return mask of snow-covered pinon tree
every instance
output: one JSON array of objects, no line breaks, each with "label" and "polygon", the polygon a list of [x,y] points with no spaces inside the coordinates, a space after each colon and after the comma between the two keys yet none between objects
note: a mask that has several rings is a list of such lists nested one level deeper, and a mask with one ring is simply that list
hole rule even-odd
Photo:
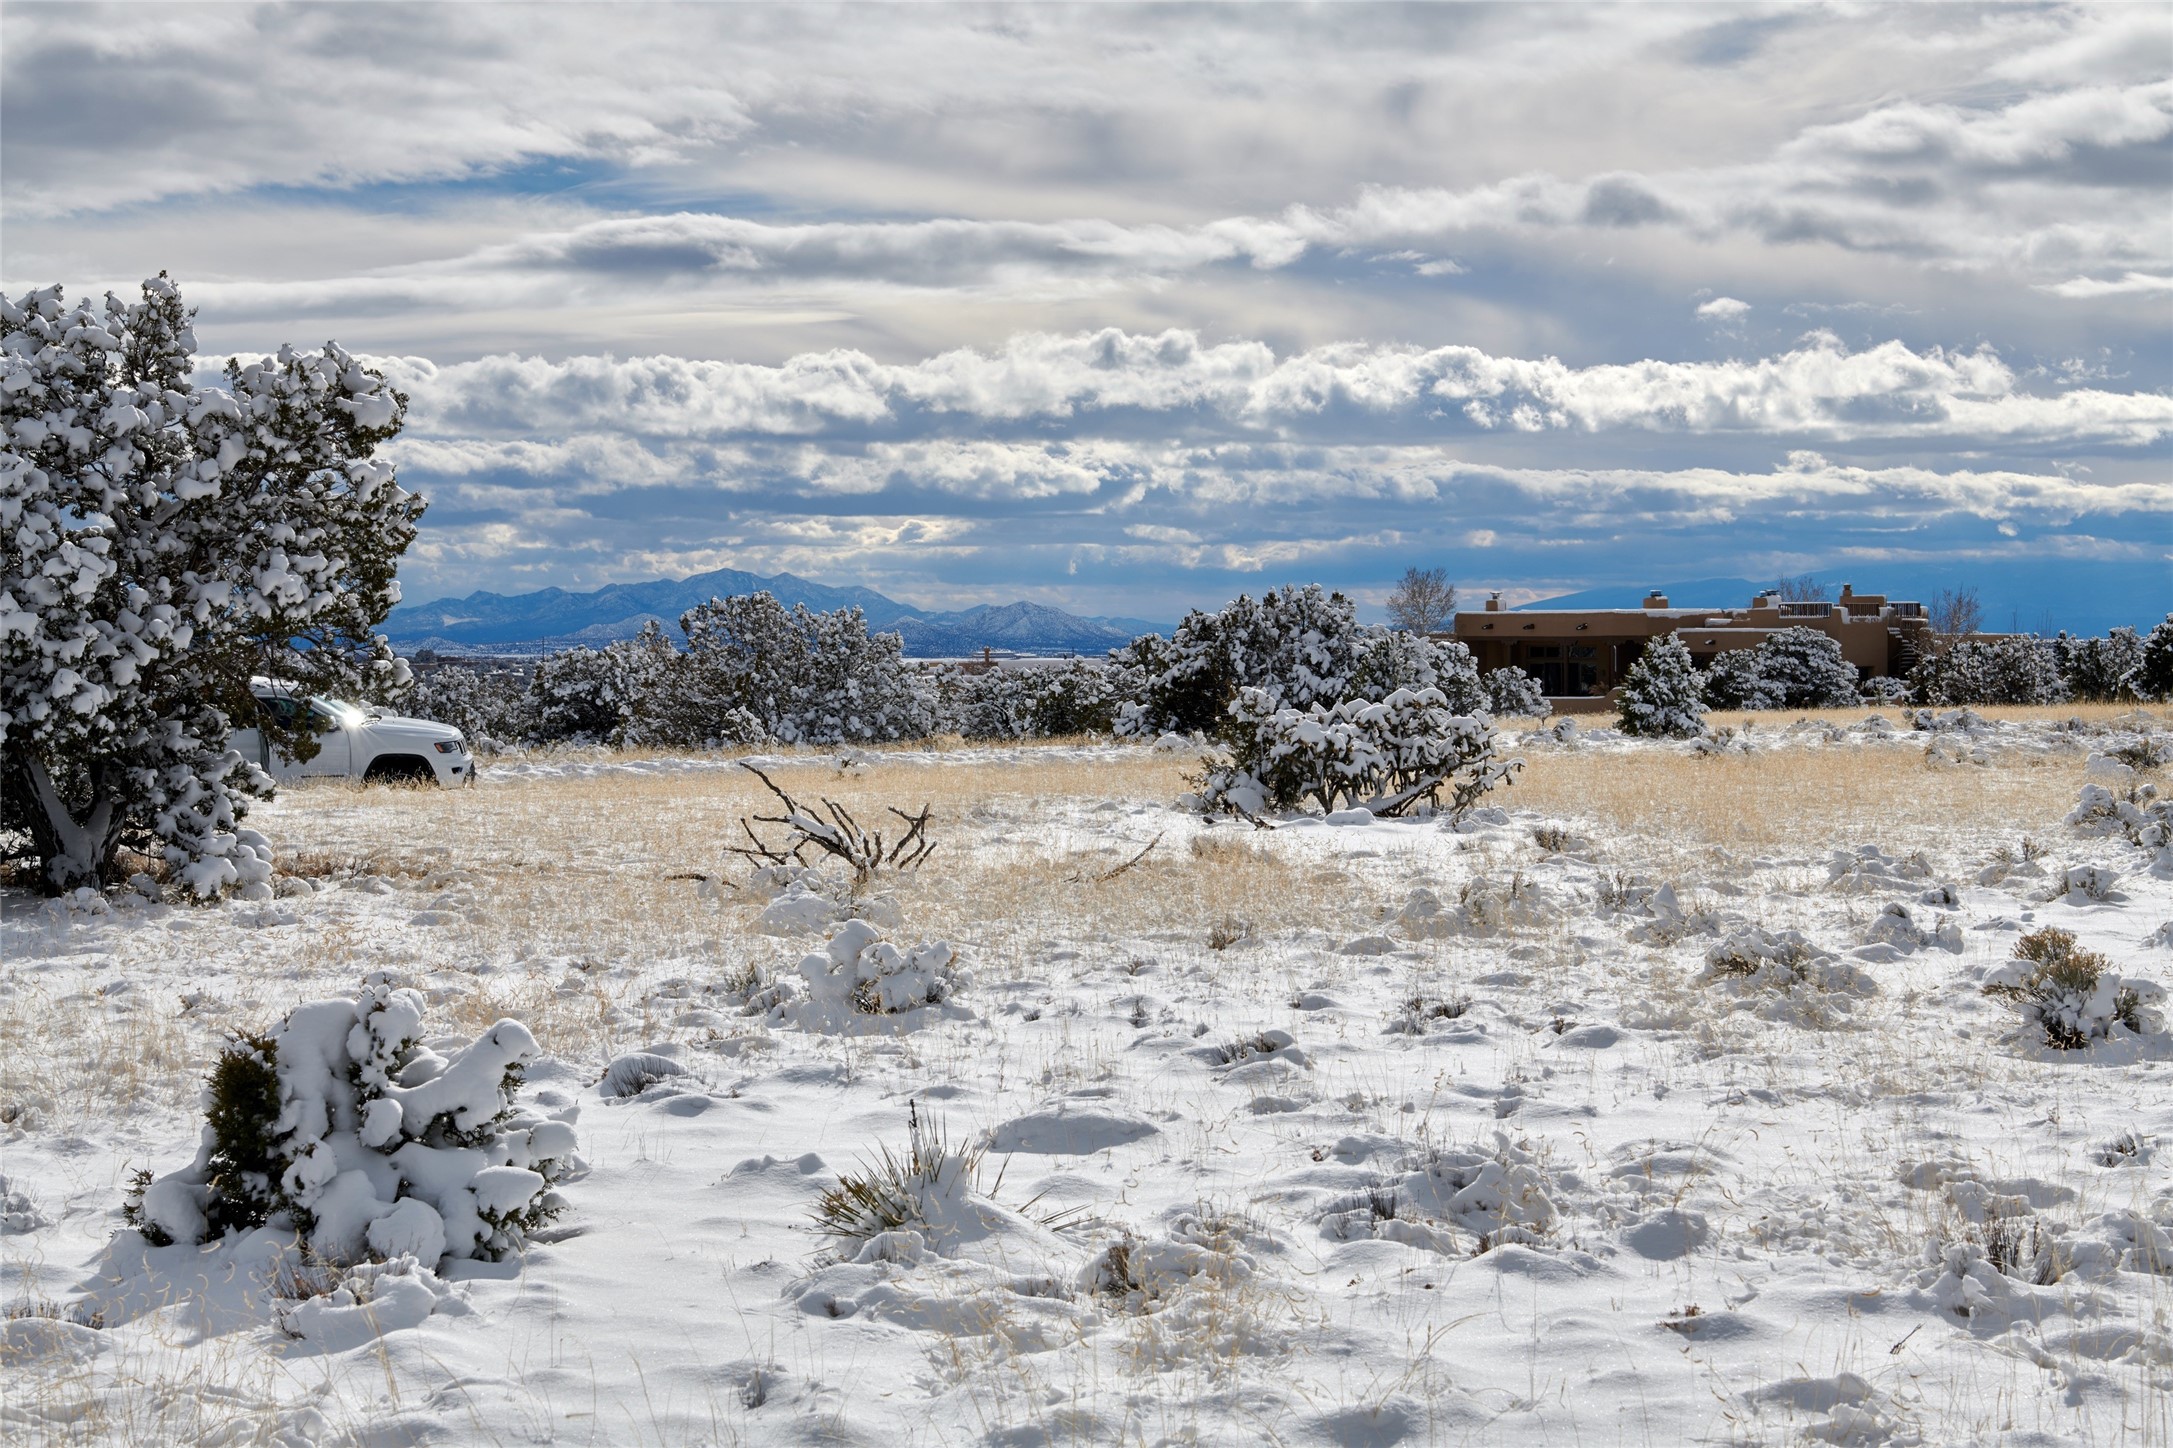
[{"label": "snow-covered pinon tree", "polygon": [[2128,688],[2139,697],[2148,700],[2173,700],[2173,613],[2169,613],[2164,621],[2154,627],[2143,643],[2139,661],[2127,678]]},{"label": "snow-covered pinon tree", "polygon": [[1505,666],[1486,673],[1481,680],[1487,698],[1486,711],[1497,718],[1521,717],[1544,718],[1551,712],[1551,706],[1543,694],[1540,680],[1516,666]]},{"label": "snow-covered pinon tree", "polygon": [[367,694],[404,683],[406,667],[372,631],[399,597],[394,572],[423,507],[372,454],[402,427],[406,399],[338,347],[228,364],[223,388],[194,382],[192,316],[165,275],[143,283],[140,300],[69,305],[56,285],[0,301],[0,770],[0,830],[26,838],[49,890],[110,884],[124,846],[161,855],[200,896],[239,878],[230,856],[257,848],[236,833],[250,797],[268,793],[269,781],[228,745],[235,719],[261,727],[284,752],[307,759],[317,747],[305,721],[260,717],[249,687],[252,675],[276,676],[311,692]]},{"label": "snow-covered pinon tree", "polygon": [[1855,668],[1846,661],[1838,641],[1820,631],[1802,627],[1791,627],[1766,636],[1753,652],[1757,655],[1759,674],[1769,692],[1777,698],[1776,707],[1787,709],[1852,707],[1859,702],[1859,680]]},{"label": "snow-covered pinon tree", "polygon": [[1859,681],[1854,667],[1847,663],[1838,642],[1824,633],[1804,627],[1791,627],[1766,636],[1754,649],[1729,651],[1715,658],[1704,679],[1704,701],[1709,708],[1749,710],[1852,707],[1860,701]]},{"label": "snow-covered pinon tree", "polygon": [[691,708],[722,718],[735,709],[747,710],[767,735],[791,743],[881,742],[925,737],[933,722],[902,658],[902,641],[897,633],[870,633],[863,612],[856,606],[825,613],[797,605],[788,611],[767,591],[712,600],[685,613],[680,620],[689,645],[685,668]]},{"label": "snow-covered pinon tree", "polygon": [[2010,635],[1987,639],[1965,639],[1923,660],[1909,677],[1912,692],[1923,705],[1941,707],[1974,704],[2028,705],[2059,702],[2066,697],[2066,686],[2060,674],[2051,643],[2024,635]]},{"label": "snow-covered pinon tree", "polygon": [[1166,645],[1141,641],[1111,656],[1120,668],[1129,665],[1146,670],[1138,704],[1124,710],[1119,726],[1130,734],[1151,736],[1163,732],[1208,732],[1219,728],[1241,688],[1261,688],[1278,708],[1309,709],[1313,704],[1332,705],[1347,694],[1367,639],[1357,622],[1355,605],[1343,595],[1307,585],[1271,589],[1257,602],[1244,594],[1213,615],[1195,609],[1181,622]]},{"label": "snow-covered pinon tree", "polygon": [[2080,701],[2106,702],[2132,696],[2127,680],[2142,660],[2143,643],[2133,628],[2117,627],[2103,637],[2071,637],[2063,631],[2052,641],[2051,648],[2056,666],[2070,698]]},{"label": "snow-covered pinon tree", "polygon": [[1702,683],[1686,646],[1677,635],[1670,634],[1649,645],[1626,673],[1619,703],[1619,726],[1627,734],[1660,737],[1691,737],[1704,732]]}]

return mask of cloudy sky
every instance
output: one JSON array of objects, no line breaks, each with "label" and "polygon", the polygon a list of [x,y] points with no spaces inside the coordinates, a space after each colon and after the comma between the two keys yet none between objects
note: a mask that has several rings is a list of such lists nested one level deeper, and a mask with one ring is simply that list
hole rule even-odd
[{"label": "cloudy sky", "polygon": [[337,338],[397,376],[413,407],[396,459],[432,508],[403,575],[409,599],[674,576],[722,565],[863,584],[934,607],[1030,598],[1083,612],[1161,618],[1286,580],[1323,580],[1374,602],[1410,563],[1522,598],[1589,586],[1814,572],[1866,588],[1977,580],[1996,611],[2064,599],[2023,626],[2141,618],[2173,601],[2173,30],[2164,6],[841,8],[721,6],[7,6],[0,10],[4,282],[99,292],[165,268],[184,284],[210,355]]}]

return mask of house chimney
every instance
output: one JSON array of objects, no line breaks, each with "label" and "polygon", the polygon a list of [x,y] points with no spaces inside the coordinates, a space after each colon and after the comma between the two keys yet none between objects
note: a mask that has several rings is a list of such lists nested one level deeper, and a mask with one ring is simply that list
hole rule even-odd
[{"label": "house chimney", "polygon": [[1845,600],[1853,597],[1853,592],[1852,585],[1848,583],[1843,583],[1840,587],[1840,598]]},{"label": "house chimney", "polygon": [[1490,594],[1484,606],[1486,611],[1491,612],[1503,611],[1504,607],[1502,595],[1498,590]]},{"label": "house chimney", "polygon": [[1668,596],[1659,590],[1655,589],[1648,592],[1642,606],[1647,609],[1665,609],[1670,606]]}]

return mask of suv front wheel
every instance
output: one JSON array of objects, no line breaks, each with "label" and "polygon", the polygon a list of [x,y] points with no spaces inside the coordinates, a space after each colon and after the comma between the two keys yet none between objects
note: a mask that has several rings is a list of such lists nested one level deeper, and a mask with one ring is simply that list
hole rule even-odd
[{"label": "suv front wheel", "polygon": [[363,777],[365,783],[379,783],[412,786],[435,785],[438,779],[427,761],[415,756],[385,756],[372,761]]}]

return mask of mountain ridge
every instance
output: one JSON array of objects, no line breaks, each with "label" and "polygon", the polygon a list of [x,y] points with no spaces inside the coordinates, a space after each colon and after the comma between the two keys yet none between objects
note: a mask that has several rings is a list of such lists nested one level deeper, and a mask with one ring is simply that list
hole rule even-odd
[{"label": "mountain ridge", "polygon": [[1084,617],[1026,601],[949,611],[918,608],[861,586],[832,587],[785,572],[766,578],[743,570],[721,569],[684,578],[609,585],[582,593],[554,587],[510,595],[481,590],[466,596],[399,605],[381,629],[397,648],[409,650],[524,652],[604,644],[634,637],[652,620],[675,632],[678,616],[708,599],[767,591],[788,607],[800,603],[820,612],[859,606],[873,629],[899,632],[909,657],[943,657],[976,653],[986,648],[1031,654],[1097,653],[1121,646],[1142,634],[1167,631],[1164,626],[1130,618]]}]

